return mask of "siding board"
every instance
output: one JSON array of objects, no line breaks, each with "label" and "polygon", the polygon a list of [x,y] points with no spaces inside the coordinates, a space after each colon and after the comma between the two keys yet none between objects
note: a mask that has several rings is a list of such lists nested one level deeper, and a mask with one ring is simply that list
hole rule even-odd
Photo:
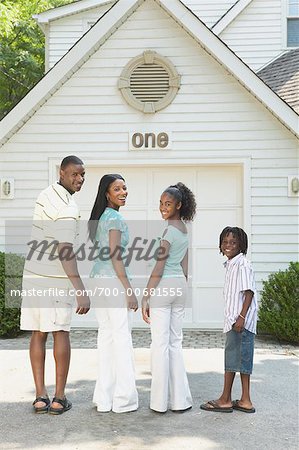
[{"label": "siding board", "polygon": [[277,56],[283,51],[283,42],[282,38],[283,34],[282,25],[283,24],[282,17],[284,11],[282,7],[283,0],[271,0],[270,12],[269,9],[269,0],[253,0],[234,21],[230,23],[226,29],[220,34],[220,38],[245,62],[254,70],[256,71]]}]

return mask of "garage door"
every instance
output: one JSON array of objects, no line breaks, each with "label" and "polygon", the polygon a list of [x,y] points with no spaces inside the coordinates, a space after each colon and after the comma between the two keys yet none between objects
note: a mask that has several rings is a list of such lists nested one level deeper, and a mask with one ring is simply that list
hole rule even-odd
[{"label": "garage door", "polygon": [[[218,245],[219,234],[224,227],[228,225],[243,226],[243,192],[242,167],[237,165],[183,166],[166,166],[154,167],[100,167],[88,168],[85,185],[81,192],[75,195],[80,208],[82,219],[88,219],[101,176],[107,173],[120,173],[125,178],[128,188],[129,194],[126,206],[120,211],[130,224],[134,221],[144,221],[142,226],[147,223],[150,229],[153,220],[158,221],[163,226],[159,211],[159,199],[161,194],[166,187],[179,181],[185,183],[195,193],[198,207],[196,218],[191,227],[191,259],[188,308],[186,309],[185,326],[203,328],[221,328],[223,320],[223,313],[222,292],[224,271],[222,265],[224,258],[219,254]],[[96,326],[95,314],[91,311],[86,317],[73,317],[73,326]],[[139,311],[135,316],[134,326],[143,326]]]}]

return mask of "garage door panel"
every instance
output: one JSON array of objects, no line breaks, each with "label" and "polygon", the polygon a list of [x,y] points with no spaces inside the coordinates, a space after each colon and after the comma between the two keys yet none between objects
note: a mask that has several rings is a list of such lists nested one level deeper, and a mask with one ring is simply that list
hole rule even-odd
[{"label": "garage door panel", "polygon": [[195,323],[199,323],[208,328],[215,326],[217,328],[221,327],[223,322],[223,307],[222,292],[222,288],[210,287],[212,288],[195,288],[193,296],[193,320]]},{"label": "garage door panel", "polygon": [[204,283],[208,284],[212,287],[216,284],[223,284],[224,274],[223,263],[225,259],[219,255],[219,250],[215,247],[210,249],[201,249],[197,248],[192,250],[193,254],[193,273],[192,280],[193,284],[200,283]]},{"label": "garage door panel", "polygon": [[242,226],[241,220],[242,210],[239,208],[230,208],[224,209],[223,208],[214,210],[208,209],[202,209],[198,211],[196,221],[192,225],[192,239],[193,245],[200,246],[218,246],[220,233],[225,226]]},{"label": "garage door panel", "polygon": [[230,167],[220,166],[218,167],[208,167],[200,168],[197,173],[197,182],[198,204],[200,207],[209,206],[207,207],[216,206],[236,206],[242,204],[242,191],[240,182],[241,176],[241,167]]}]

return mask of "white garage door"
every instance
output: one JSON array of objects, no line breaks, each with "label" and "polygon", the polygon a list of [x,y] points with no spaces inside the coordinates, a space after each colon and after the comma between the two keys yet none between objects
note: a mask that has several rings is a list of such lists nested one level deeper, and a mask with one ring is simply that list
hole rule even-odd
[{"label": "white garage door", "polygon": [[[120,173],[125,178],[128,188],[129,194],[126,206],[120,211],[127,220],[160,220],[163,227],[158,207],[160,195],[167,186],[182,180],[195,193],[198,207],[196,218],[192,225],[191,234],[192,259],[190,287],[192,294],[186,310],[185,326],[203,328],[222,328],[223,314],[222,292],[224,271],[222,265],[224,258],[219,254],[218,245],[219,235],[222,229],[228,225],[243,226],[243,192],[242,167],[237,165],[183,166],[164,166],[160,167],[106,167],[88,168],[84,187],[80,193],[75,195],[81,210],[82,219],[88,219],[95,197],[101,176],[107,173]],[[91,311],[86,317],[73,317],[73,326],[96,326],[95,314]],[[135,316],[134,326],[143,325],[139,311]]]}]

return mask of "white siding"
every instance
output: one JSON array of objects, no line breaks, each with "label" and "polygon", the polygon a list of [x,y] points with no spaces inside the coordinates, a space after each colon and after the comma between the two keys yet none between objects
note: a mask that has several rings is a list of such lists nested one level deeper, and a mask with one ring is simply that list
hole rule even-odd
[{"label": "white siding", "polygon": [[[90,21],[96,21],[100,17],[112,6],[113,2],[109,3],[111,4],[91,9],[86,12],[80,12],[67,17],[51,21],[49,25],[48,51],[49,59],[47,67],[51,68],[74,44],[87,30],[86,23]],[[237,0],[209,0],[208,2],[205,0],[184,0],[184,2],[188,8],[192,10],[198,17],[210,27],[215,24],[236,1]],[[152,24],[152,29],[155,29],[155,24]]]},{"label": "white siding", "polygon": [[235,4],[237,0],[183,0],[183,3],[197,15],[202,21],[206,23],[207,26],[211,27]]},{"label": "white siding", "polygon": [[93,9],[56,20],[51,21],[49,25],[48,40],[48,55],[49,59],[48,64],[49,68],[53,67],[56,63],[83,35],[88,30],[87,25],[88,22],[95,22],[111,7],[112,3],[110,4],[101,6]]},{"label": "white siding", "polygon": [[[289,262],[298,258],[298,198],[287,198],[287,177],[298,172],[298,141],[271,113],[250,94],[218,63],[154,3],[146,2],[112,36],[34,115],[0,150],[0,175],[15,178],[16,195],[14,200],[0,200],[0,214],[2,218],[31,218],[35,197],[49,182],[49,158],[60,159],[69,154],[76,154],[86,161],[98,161],[99,166],[109,160],[132,162],[156,159],[163,165],[166,158],[171,158],[174,164],[184,164],[188,159],[197,165],[205,164],[207,160],[225,164],[232,158],[239,160],[246,158],[251,169],[243,196],[249,199],[249,219],[251,226],[251,258],[257,273],[258,287],[269,272],[286,268]],[[146,49],[152,49],[169,58],[182,76],[182,84],[177,96],[171,105],[155,115],[144,115],[128,106],[122,98],[117,88],[117,82],[123,68],[131,58],[142,53]],[[149,129],[162,129],[172,131],[173,150],[166,152],[128,152],[128,135],[129,131]],[[3,223],[0,229],[2,245],[4,240]]]},{"label": "white siding", "polygon": [[277,56],[282,53],[283,49],[282,25],[283,25],[282,15],[286,13],[283,4],[283,0],[253,0],[248,7],[244,9],[242,13],[220,34],[220,38],[246,63],[255,71],[256,71]]}]

